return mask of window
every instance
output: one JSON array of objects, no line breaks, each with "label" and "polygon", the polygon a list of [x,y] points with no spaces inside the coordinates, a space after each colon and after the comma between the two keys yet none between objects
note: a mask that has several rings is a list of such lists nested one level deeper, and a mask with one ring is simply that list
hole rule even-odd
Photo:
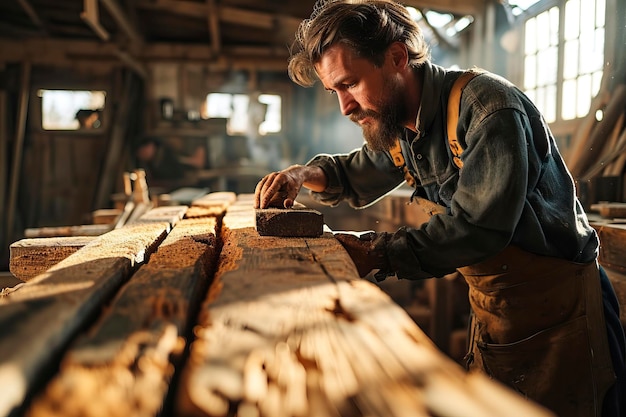
[{"label": "window", "polygon": [[585,116],[589,111],[592,98],[599,92],[603,72],[604,48],[605,0],[570,0],[566,3],[565,12],[564,44],[563,85],[563,104],[561,114],[564,121]]},{"label": "window", "polygon": [[252,96],[244,94],[210,93],[206,99],[206,110],[201,116],[206,119],[211,118],[228,118],[227,129],[230,135],[249,133],[250,128],[256,130],[255,134],[264,135],[280,132],[282,128],[281,105],[282,101],[280,95],[266,94],[261,94]]},{"label": "window", "polygon": [[41,99],[42,107],[42,128],[46,130],[67,130],[90,129],[99,129],[102,125],[102,113],[105,105],[106,91],[100,91],[58,90],[47,90],[43,89],[38,91],[38,95]]},{"label": "window", "polygon": [[549,123],[561,120],[570,120],[583,117],[589,112],[592,98],[598,94],[603,72],[604,48],[605,0],[561,0],[559,4],[541,12],[527,19],[524,25],[524,80],[523,84],[525,91],[543,113]]}]

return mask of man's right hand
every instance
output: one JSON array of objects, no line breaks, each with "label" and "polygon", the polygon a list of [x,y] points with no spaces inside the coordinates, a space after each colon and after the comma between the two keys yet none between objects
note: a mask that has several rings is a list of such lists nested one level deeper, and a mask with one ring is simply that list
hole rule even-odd
[{"label": "man's right hand", "polygon": [[268,174],[257,184],[255,191],[255,208],[262,208],[273,207],[288,208],[292,207],[300,190],[303,185],[315,191],[324,191],[327,181],[324,172],[319,168],[300,165],[294,165],[281,171]]}]

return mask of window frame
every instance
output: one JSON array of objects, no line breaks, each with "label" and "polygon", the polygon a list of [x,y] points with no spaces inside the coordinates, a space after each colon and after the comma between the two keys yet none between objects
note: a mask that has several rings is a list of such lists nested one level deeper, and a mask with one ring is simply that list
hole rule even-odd
[{"label": "window frame", "polygon": [[[36,104],[33,106],[34,126],[37,131],[49,134],[67,134],[72,135],[76,134],[101,135],[107,132],[109,125],[109,116],[111,104],[110,90],[104,86],[91,86],[87,87],[82,85],[62,86],[38,85],[31,88],[31,103]],[[39,94],[41,90],[56,91],[92,91],[104,92],[105,96],[104,105],[101,109],[100,118],[100,126],[97,128],[78,127],[77,129],[47,129],[44,127],[43,100],[43,96]]]},{"label": "window frame", "polygon": [[[254,95],[262,96],[266,95],[271,96],[276,96],[280,98],[280,131],[273,132],[260,133],[260,125],[257,134],[259,136],[283,135],[285,131],[285,100],[286,102],[285,94],[272,90],[265,90],[256,93],[244,92],[236,92],[214,91],[208,92],[205,97],[205,102],[207,106],[207,110],[206,111],[207,115],[206,119],[202,114],[201,119],[209,120],[217,117],[215,117],[208,115],[208,104],[209,96],[213,94],[222,94],[231,96],[231,101],[237,96],[245,96],[250,100]],[[239,131],[241,130],[233,130],[228,132],[228,134],[233,135],[247,134],[247,130]],[[227,121],[227,128],[230,129],[232,114],[230,116],[224,117]],[[248,104],[249,107],[249,100]]]},{"label": "window frame", "polygon": [[[528,8],[524,13],[517,17],[517,28],[520,41],[519,52],[511,61],[514,67],[520,68],[518,83],[524,90],[526,47],[525,29],[527,20],[537,17],[538,15],[556,6],[559,10],[559,23],[557,51],[556,98],[555,121],[549,123],[555,135],[561,133],[571,134],[573,130],[586,115],[569,120],[562,119],[564,78],[563,71],[565,55],[565,6],[568,0],[542,0]],[[616,0],[606,0],[605,5],[604,28],[604,58],[603,73],[597,97],[590,97],[590,107],[589,112],[594,112],[599,98],[606,89],[611,75],[607,71],[612,71],[614,66],[614,60],[616,25],[616,21],[611,15],[610,11],[617,8]]]}]

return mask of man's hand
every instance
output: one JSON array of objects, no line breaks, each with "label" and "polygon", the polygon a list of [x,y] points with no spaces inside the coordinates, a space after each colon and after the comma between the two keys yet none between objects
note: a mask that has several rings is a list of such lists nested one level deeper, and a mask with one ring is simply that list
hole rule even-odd
[{"label": "man's hand", "polygon": [[303,185],[306,187],[315,191],[322,191],[326,188],[327,180],[325,175],[321,168],[298,165],[294,165],[279,172],[274,172],[267,175],[257,184],[255,191],[255,208],[266,208],[271,207],[288,208],[292,207],[300,190]]},{"label": "man's hand", "polygon": [[341,232],[337,232],[333,235],[344,247],[352,259],[356,266],[360,277],[364,277],[373,270],[380,269],[387,270],[389,266],[385,250],[387,241],[389,234],[383,233],[367,232],[360,234]]},{"label": "man's hand", "polygon": [[255,208],[265,208],[270,207],[289,208],[293,206],[295,199],[299,192],[303,182],[303,178],[299,173],[300,167],[294,166],[279,172],[274,172],[267,175],[257,184],[255,191]]}]

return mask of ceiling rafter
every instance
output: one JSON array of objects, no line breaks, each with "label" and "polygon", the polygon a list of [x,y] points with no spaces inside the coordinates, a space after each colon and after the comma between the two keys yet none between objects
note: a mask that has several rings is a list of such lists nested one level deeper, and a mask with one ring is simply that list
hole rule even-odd
[{"label": "ceiling rafter", "polygon": [[146,72],[143,63],[160,62],[201,63],[227,68],[249,68],[254,67],[258,70],[285,72],[287,67],[286,61],[287,51],[281,48],[253,47],[230,48],[228,53],[222,53],[216,60],[207,46],[158,43],[146,44],[136,59],[123,52],[115,45],[110,42],[106,43],[90,40],[49,40],[33,39],[22,42],[19,48],[8,48],[14,42],[0,38],[0,50],[8,52],[0,57],[0,62],[23,61],[27,60],[36,64],[46,64],[55,63],[61,65],[72,65],[79,62],[99,65],[103,62],[110,62],[121,61],[141,74]]},{"label": "ceiling rafter", "polygon": [[207,0],[207,15],[210,37],[211,35],[211,49],[214,55],[218,56],[221,51],[221,37],[219,25],[219,18],[215,0]]},{"label": "ceiling rafter", "polygon": [[135,25],[130,20],[121,8],[116,0],[99,0],[106,8],[118,25],[128,37],[133,45],[136,49],[141,48],[144,42],[143,37]]},{"label": "ceiling rafter", "polygon": [[461,1],[457,0],[403,0],[402,4],[413,7],[417,9],[430,9],[443,12],[447,12],[459,15],[480,15],[485,6],[486,0],[465,0]]},{"label": "ceiling rafter", "polygon": [[47,33],[45,25],[43,21],[39,15],[28,0],[18,0],[18,2],[22,8],[29,17],[35,26],[41,30],[44,34]]},{"label": "ceiling rafter", "polygon": [[[272,30],[282,25],[297,28],[302,19],[284,15],[255,11],[236,7],[217,5],[216,3],[215,8],[220,21],[228,23],[236,24],[264,29]],[[142,8],[166,11],[176,14],[196,17],[201,16],[205,16],[210,13],[208,4],[193,2],[186,0],[158,0],[154,2],[144,0],[139,2],[138,6]]]},{"label": "ceiling rafter", "polygon": [[84,0],[84,9],[80,16],[92,29],[100,39],[104,41],[109,41],[110,35],[106,29],[102,26],[100,22],[99,15],[98,0]]}]

